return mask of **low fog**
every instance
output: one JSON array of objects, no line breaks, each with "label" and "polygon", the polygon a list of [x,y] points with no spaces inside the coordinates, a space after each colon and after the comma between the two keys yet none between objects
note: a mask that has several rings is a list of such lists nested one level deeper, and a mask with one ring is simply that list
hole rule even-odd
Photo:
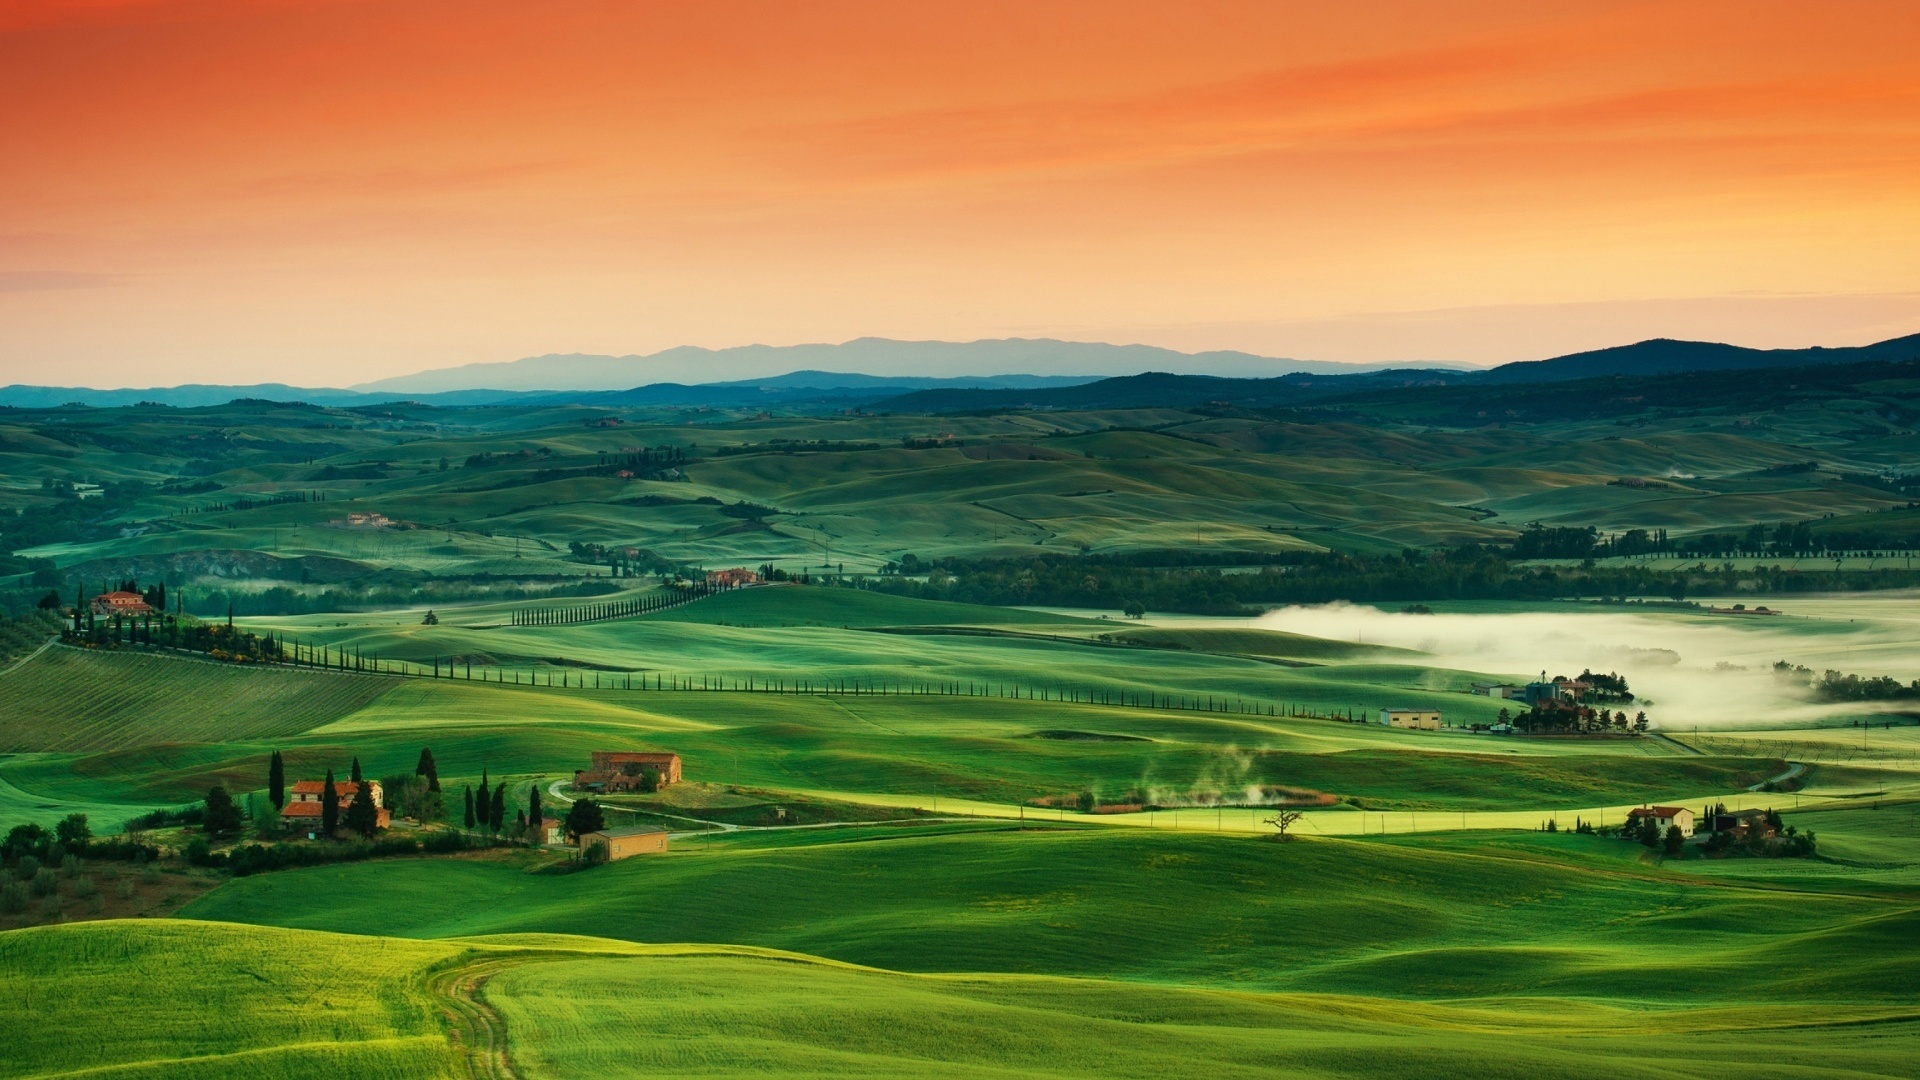
[{"label": "low fog", "polygon": [[1778,617],[1725,617],[1724,623],[1709,618],[1607,611],[1498,614],[1405,614],[1346,604],[1283,607],[1252,621],[1258,628],[1419,650],[1430,655],[1434,664],[1504,678],[1576,676],[1585,668],[1622,674],[1640,702],[1625,711],[1645,709],[1654,725],[1678,732],[1696,727],[1779,726],[1813,723],[1897,708],[1895,703],[1815,704],[1771,672],[1772,662],[1783,659],[1819,670],[1828,667],[1908,678],[1913,676],[1865,660],[1864,667],[1849,667],[1835,655],[1855,646],[1868,653],[1904,640],[1898,629],[1865,623],[1843,627]]}]

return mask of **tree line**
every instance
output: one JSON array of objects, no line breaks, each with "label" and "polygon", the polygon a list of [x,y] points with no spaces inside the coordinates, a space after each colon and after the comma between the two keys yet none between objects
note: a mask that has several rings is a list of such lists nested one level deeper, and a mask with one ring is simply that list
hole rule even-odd
[{"label": "tree line", "polygon": [[991,559],[901,560],[895,568],[925,568],[924,578],[901,572],[849,579],[847,585],[895,595],[1001,606],[1030,605],[1149,610],[1214,615],[1248,615],[1252,606],[1299,603],[1503,599],[1518,600],[1658,596],[1679,600],[1705,587],[1721,592],[1779,593],[1900,588],[1920,585],[1920,571],[1894,570],[1816,572],[1764,567],[1737,569],[1730,565],[1664,571],[1640,565],[1572,566],[1522,565],[1503,549],[1473,544],[1428,551],[1408,549],[1397,555],[1303,553],[1275,557],[1257,572],[1229,573],[1210,567],[1129,565],[1092,556],[1061,554]]}]

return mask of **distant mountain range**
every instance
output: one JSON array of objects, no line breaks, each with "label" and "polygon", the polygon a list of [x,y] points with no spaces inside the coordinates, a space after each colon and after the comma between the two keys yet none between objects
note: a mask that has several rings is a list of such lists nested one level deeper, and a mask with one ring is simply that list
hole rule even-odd
[{"label": "distant mountain range", "polygon": [[[407,399],[447,407],[498,405],[701,406],[728,407],[800,403],[850,405],[907,412],[938,412],[1028,407],[1051,408],[1182,406],[1218,400],[1251,407],[1271,406],[1330,393],[1423,385],[1502,384],[1920,359],[1920,334],[1857,347],[1759,350],[1723,344],[1656,339],[1613,348],[1478,370],[1444,366],[1390,367],[1296,361],[1232,352],[1183,353],[1147,346],[1013,339],[956,343],[861,339],[843,344],[710,350],[686,347],[643,356],[557,355],[439,370],[342,389],[295,387],[277,383],[240,386],[192,384],[163,388],[106,390],[18,385],[0,387],[0,406],[47,409],[69,404],[112,408],[145,402],[191,408],[248,397],[348,407]],[[808,360],[854,367],[906,366],[957,373],[940,376],[905,376],[806,368],[770,376],[714,381],[635,381],[649,375],[709,376],[743,368]],[[967,374],[964,369],[1014,371],[1017,365],[1051,374]]]},{"label": "distant mountain range", "polygon": [[1618,375],[1653,375],[1700,371],[1735,370],[1920,359],[1920,333],[1857,347],[1758,350],[1718,343],[1658,339],[1538,361],[1514,362],[1486,370],[1483,377],[1490,382],[1558,381]]},{"label": "distant mountain range", "polygon": [[662,383],[739,385],[747,383],[819,389],[874,385],[847,380],[870,379],[896,386],[915,381],[882,372],[927,371],[942,372],[941,384],[974,377],[1007,386],[1043,385],[1039,380],[1062,376],[1092,379],[1145,370],[1174,369],[1192,373],[1267,378],[1295,372],[1350,373],[1385,366],[1299,361],[1228,351],[1188,353],[1145,345],[1120,345],[1040,339],[992,339],[961,343],[863,338],[839,344],[755,345],[713,350],[686,345],[647,355],[552,354],[499,363],[482,363],[428,371],[349,387],[356,391],[423,393],[480,388],[511,390],[612,390]]}]

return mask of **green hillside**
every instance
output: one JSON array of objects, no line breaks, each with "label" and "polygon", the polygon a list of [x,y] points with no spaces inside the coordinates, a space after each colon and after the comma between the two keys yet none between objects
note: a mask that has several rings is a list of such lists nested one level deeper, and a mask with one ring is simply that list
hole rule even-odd
[{"label": "green hillside", "polygon": [[97,751],[167,742],[246,740],[295,734],[352,713],[394,687],[392,679],[282,669],[256,670],[200,659],[120,653],[97,653],[55,646],[0,678],[0,754],[33,751]]},{"label": "green hillside", "polygon": [[[0,970],[38,969],[33,993],[0,1001],[10,1044],[0,1075],[218,1076],[432,1078],[489,1074],[567,1078],[666,1074],[947,1078],[1107,1075],[1150,1080],[1182,1067],[1226,1077],[1293,1075],[1330,1078],[1519,1076],[1705,1078],[1725,1075],[1762,1054],[1776,1073],[1844,1078],[1893,1076],[1915,1049],[1915,1025],[1895,1007],[1798,1002],[1790,1019],[1695,1002],[1662,1009],[1661,1039],[1632,1029],[1631,1006],[1578,1000],[1424,1004],[1324,992],[1265,994],[1030,976],[908,974],[846,965],[797,954],[726,946],[644,946],[548,933],[441,944],[204,923],[98,923],[0,935]],[[1872,1040],[1850,1037],[1856,1025],[1872,1025]]]}]

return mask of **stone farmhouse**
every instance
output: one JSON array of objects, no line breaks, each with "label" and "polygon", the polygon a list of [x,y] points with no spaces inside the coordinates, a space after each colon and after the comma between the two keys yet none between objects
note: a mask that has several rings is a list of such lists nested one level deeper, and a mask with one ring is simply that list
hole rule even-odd
[{"label": "stone farmhouse", "polygon": [[573,785],[576,790],[608,792],[635,791],[642,790],[644,773],[651,771],[656,774],[661,788],[682,780],[681,758],[676,754],[665,752],[622,752],[596,751],[591,753],[591,763],[589,769],[576,771]]},{"label": "stone farmhouse", "polygon": [[[288,794],[288,801],[281,811],[282,828],[289,832],[304,833],[308,839],[318,839],[322,830],[324,810],[324,780],[304,780],[294,783]],[[359,784],[350,780],[335,780],[337,806],[341,821],[359,790]],[[377,827],[384,829],[390,827],[391,811],[384,806],[382,785],[377,781],[362,781],[369,786],[371,797],[377,809]]]}]

